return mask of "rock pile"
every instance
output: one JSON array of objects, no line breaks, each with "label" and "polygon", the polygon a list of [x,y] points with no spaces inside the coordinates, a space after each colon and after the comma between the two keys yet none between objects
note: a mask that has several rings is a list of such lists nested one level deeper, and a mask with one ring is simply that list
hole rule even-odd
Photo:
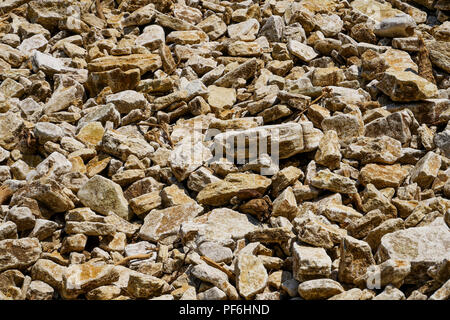
[{"label": "rock pile", "polygon": [[0,4],[0,300],[94,299],[198,299],[202,300],[249,299],[356,299],[450,299],[450,6],[447,0],[264,0],[124,0],[104,1],[4,0]]}]

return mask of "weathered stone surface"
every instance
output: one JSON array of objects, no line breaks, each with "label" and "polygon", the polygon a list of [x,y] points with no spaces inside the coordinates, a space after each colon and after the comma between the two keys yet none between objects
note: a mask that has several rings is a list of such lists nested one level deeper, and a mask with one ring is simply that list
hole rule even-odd
[{"label": "weathered stone surface", "polygon": [[263,291],[267,284],[268,276],[267,272],[262,263],[256,256],[248,254],[240,254],[235,265],[236,270],[237,284],[237,288],[241,296],[242,296],[246,299],[250,299],[255,295]]},{"label": "weathered stone surface", "polygon": [[167,284],[166,282],[153,276],[140,273],[136,273],[134,274],[130,274],[128,282],[127,290],[129,291],[131,295],[137,298],[148,298],[159,293],[164,289]]},{"label": "weathered stone surface", "polygon": [[222,208],[220,209],[215,209],[211,211],[203,216],[197,218],[197,223],[204,224],[204,226],[198,226],[198,238],[211,241],[217,241],[229,239],[243,239],[248,233],[257,229],[258,227],[258,221],[249,215],[245,214],[226,208]]},{"label": "weathered stone surface", "polygon": [[374,252],[377,249],[383,236],[389,233],[399,230],[404,229],[405,224],[403,220],[399,218],[395,219],[389,219],[385,221],[375,228],[370,231],[366,236],[365,240],[369,245]]},{"label": "weathered stone surface", "polygon": [[255,73],[257,69],[258,64],[257,59],[253,58],[241,64],[237,67],[215,80],[213,84],[216,86],[231,88],[236,81],[236,80],[241,78],[246,80],[252,77]]},{"label": "weathered stone surface", "polygon": [[237,195],[244,190],[248,190],[257,192],[263,194],[271,184],[271,180],[267,178],[255,174],[231,173],[226,176],[224,180],[208,184],[205,188],[200,191],[197,196],[197,201],[202,204],[206,204],[214,206],[219,206],[228,203],[230,199]]},{"label": "weathered stone surface", "polygon": [[293,220],[294,227],[297,233],[298,239],[310,245],[323,248],[330,249],[336,244],[340,243],[342,237],[346,235],[346,231],[330,223],[324,217],[318,216],[309,211],[304,215],[298,217]]},{"label": "weathered stone surface", "polygon": [[368,164],[360,170],[359,180],[363,185],[372,184],[378,189],[389,187],[397,187],[401,185],[408,174],[408,171],[399,164],[391,165]]},{"label": "weathered stone surface", "polygon": [[1,0],[0,5],[0,281],[0,300],[286,300],[406,300],[444,300],[449,298],[449,269],[450,125],[450,29],[448,0],[429,0],[175,1],[171,0],[105,1]]},{"label": "weathered stone surface", "polygon": [[157,241],[163,238],[173,235],[177,235],[179,229],[182,223],[192,220],[203,211],[202,207],[195,203],[190,204],[179,205],[160,210],[154,209],[148,213],[144,220],[144,225],[140,228],[139,237],[144,240],[153,241]]},{"label": "weathered stone surface", "polygon": [[345,141],[352,138],[362,136],[364,132],[364,127],[362,122],[360,118],[353,114],[340,114],[336,113],[336,114],[330,117],[324,119],[321,123],[322,129],[326,131],[331,130],[336,131],[338,136],[341,141]]},{"label": "weathered stone surface", "polygon": [[315,156],[315,160],[318,164],[323,165],[327,167],[331,170],[339,168],[340,164],[341,156],[339,140],[336,131],[332,130],[327,130],[324,135],[320,141],[318,149]]},{"label": "weathered stone surface", "polygon": [[372,254],[371,249],[367,243],[349,236],[342,238],[340,246],[340,256],[338,272],[338,277],[341,282],[348,283],[353,283],[356,279],[365,274],[367,270],[371,265],[375,265],[375,261]]},{"label": "weathered stone surface", "polygon": [[2,261],[0,267],[0,271],[11,269],[23,269],[35,263],[39,258],[42,252],[41,246],[37,238],[23,238],[19,239],[8,239],[0,241],[0,261]]},{"label": "weathered stone surface", "polygon": [[106,97],[105,102],[114,104],[115,108],[121,113],[128,113],[136,109],[143,109],[147,105],[147,101],[143,94],[137,92],[132,90],[126,90],[121,92],[120,92]]},{"label": "weathered stone surface", "polygon": [[96,175],[89,180],[78,192],[77,196],[84,205],[101,214],[107,215],[109,211],[112,211],[124,219],[129,220],[131,216],[128,207],[128,203],[123,194],[122,190],[119,185],[110,180],[98,175]]},{"label": "weathered stone surface", "polygon": [[347,146],[342,154],[347,158],[360,160],[363,164],[371,163],[394,164],[402,155],[402,149],[401,144],[399,141],[388,136],[383,136],[375,138],[363,137],[358,138],[355,142]]},{"label": "weathered stone surface", "polygon": [[337,282],[333,280],[329,279],[317,279],[315,280],[311,280],[303,282],[299,285],[298,290],[300,296],[306,300],[312,300],[327,299],[340,293],[344,292],[344,288]]},{"label": "weathered stone surface", "polygon": [[388,136],[395,139],[399,141],[404,145],[409,143],[411,140],[411,132],[417,123],[416,123],[412,113],[408,110],[404,110],[402,111],[396,112],[382,118],[379,118],[365,125],[365,136],[369,137],[373,137]]},{"label": "weathered stone surface", "polygon": [[437,88],[434,84],[419,76],[409,71],[401,71],[387,70],[384,74],[377,87],[386,94],[394,101],[403,101],[401,102],[415,101],[437,97]]},{"label": "weathered stone surface", "polygon": [[103,135],[102,140],[100,144],[103,151],[118,158],[125,162],[129,155],[132,154],[141,159],[148,156],[154,152],[154,148],[146,142],[144,138],[138,137],[128,136],[112,130],[106,130]]},{"label": "weathered stone surface", "polygon": [[110,284],[118,280],[119,278],[119,272],[111,265],[99,265],[84,263],[85,264],[72,265],[67,268],[63,274],[63,295],[70,298],[75,298],[80,294],[87,292],[98,287]]},{"label": "weathered stone surface", "polygon": [[311,185],[317,188],[329,190],[334,192],[338,192],[351,194],[358,192],[355,186],[355,182],[349,178],[333,173],[328,169],[319,171],[311,180]]},{"label": "weathered stone surface", "polygon": [[431,151],[418,161],[416,165],[411,172],[411,181],[416,183],[423,188],[427,188],[432,182],[437,175],[439,169],[441,165],[441,160],[440,156]]},{"label": "weathered stone surface", "polygon": [[293,261],[293,274],[295,279],[301,282],[314,279],[321,278],[326,278],[330,276],[331,270],[331,259],[323,248],[317,248],[301,246],[294,242],[292,249]]},{"label": "weathered stone surface", "polygon": [[411,265],[411,271],[409,275],[405,280],[405,283],[420,283],[428,278],[426,271],[428,268],[439,263],[448,258],[448,242],[450,235],[448,228],[444,223],[441,217],[429,226],[410,228],[404,230],[400,230],[387,234],[381,238],[380,245],[376,255],[377,259],[381,262],[391,259],[400,259],[409,261]]},{"label": "weathered stone surface", "polygon": [[201,142],[192,141],[192,143],[188,137],[187,141],[184,140],[179,143],[171,153],[168,160],[170,166],[176,178],[180,181],[185,180],[189,175],[212,157],[210,150],[204,146]]}]

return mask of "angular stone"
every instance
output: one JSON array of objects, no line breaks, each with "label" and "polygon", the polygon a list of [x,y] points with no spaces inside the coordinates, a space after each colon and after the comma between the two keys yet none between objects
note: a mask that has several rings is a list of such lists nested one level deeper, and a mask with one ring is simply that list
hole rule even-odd
[{"label": "angular stone", "polygon": [[288,241],[294,237],[294,235],[288,227],[274,227],[276,228],[259,229],[248,232],[245,236],[248,241],[253,243],[257,242],[266,243],[284,243]]},{"label": "angular stone", "polygon": [[271,15],[266,21],[262,27],[259,33],[259,36],[265,36],[269,42],[280,42],[281,40],[283,35],[284,23],[283,19],[279,16],[277,15]]},{"label": "angular stone", "polygon": [[149,71],[153,72],[162,66],[160,57],[156,54],[131,54],[133,55],[117,56],[107,56],[95,59],[91,61],[88,65],[88,70],[91,72],[101,72],[110,70],[114,70],[117,68],[125,72],[130,70],[139,69],[139,74],[142,75]]},{"label": "angular stone", "polygon": [[231,173],[226,176],[224,180],[208,184],[205,188],[200,191],[197,196],[197,201],[200,203],[215,206],[220,206],[227,203],[235,196],[244,190],[251,190],[263,194],[270,185],[272,180],[259,175],[248,173]]},{"label": "angular stone", "polygon": [[405,300],[405,296],[404,296],[403,292],[393,286],[390,285],[386,287],[384,291],[372,299],[373,300]]},{"label": "angular stone", "polygon": [[297,233],[298,239],[310,245],[327,249],[331,249],[335,244],[339,244],[341,240],[347,233],[345,229],[341,229],[337,226],[330,223],[324,217],[316,215],[310,211],[305,214],[298,217],[293,220],[294,227]]},{"label": "angular stone", "polygon": [[311,280],[303,282],[298,286],[298,291],[301,297],[307,300],[316,300],[327,299],[340,293],[344,292],[344,289],[339,282],[329,279],[318,279],[314,280]]},{"label": "angular stone", "polygon": [[395,231],[400,230],[405,228],[405,224],[403,220],[399,218],[395,219],[389,219],[385,221],[375,228],[370,231],[364,240],[367,242],[374,252],[376,251],[378,247],[383,236],[387,234]]},{"label": "angular stone", "polygon": [[114,234],[116,230],[115,226],[107,223],[97,222],[86,221],[80,222],[70,221],[65,224],[65,232],[69,234],[83,234],[89,236],[103,236],[110,235]]},{"label": "angular stone", "polygon": [[111,95],[107,96],[104,103],[112,103],[115,107],[121,114],[125,113],[126,114],[136,109],[144,109],[147,104],[147,101],[144,95],[138,92],[131,90],[127,90]]},{"label": "angular stone", "polygon": [[330,117],[326,118],[322,121],[321,126],[324,131],[332,130],[336,131],[338,136],[341,141],[345,141],[354,137],[358,137],[363,135],[364,131],[364,126],[360,118],[353,114],[347,114],[337,113]]},{"label": "angular stone", "polygon": [[91,95],[95,96],[99,93],[106,87],[110,87],[112,92],[115,93],[126,90],[131,90],[135,89],[138,84],[140,80],[140,70],[136,68],[125,71],[119,68],[115,68],[107,71],[91,72],[89,73],[89,77],[87,81],[87,87]]},{"label": "angular stone", "polygon": [[248,254],[240,254],[237,259],[235,266],[235,272],[237,280],[237,288],[241,296],[248,300],[255,296],[257,294],[263,291],[267,284],[268,279],[268,275],[266,270],[263,264],[256,256]]},{"label": "angular stone", "polygon": [[147,142],[144,138],[126,135],[113,130],[106,130],[102,138],[100,146],[102,150],[106,153],[114,156],[118,158],[125,162],[130,154],[136,155],[135,156],[140,159],[150,156],[154,152],[154,148],[150,145]]},{"label": "angular stone", "polygon": [[132,199],[129,202],[130,207],[136,215],[141,216],[145,215],[145,213],[147,213],[152,210],[159,207],[161,205],[162,201],[158,191],[154,191],[154,192],[147,193]]},{"label": "angular stone", "polygon": [[72,193],[69,189],[65,188],[60,184],[52,179],[48,178],[34,181],[29,184],[29,190],[28,197],[37,200],[42,203],[54,213],[60,212],[64,212],[68,210],[73,209],[75,206],[71,198],[68,194]]},{"label": "angular stone", "polygon": [[249,215],[245,214],[226,208],[221,208],[219,209],[215,209],[196,219],[196,223],[204,224],[204,226],[199,226],[198,233],[198,240],[203,239],[206,241],[218,241],[230,239],[243,239],[248,233],[257,229],[258,225],[258,221]]},{"label": "angular stone", "polygon": [[372,137],[388,136],[397,140],[400,141],[403,145],[407,145],[411,140],[411,132],[417,124],[411,111],[407,110],[396,112],[391,114],[386,117],[376,119],[365,125],[365,136]]},{"label": "angular stone", "polygon": [[32,214],[31,210],[27,207],[19,207],[15,206],[10,209],[9,210],[5,217],[5,222],[10,221],[14,222],[16,226],[18,231],[21,231],[33,229],[36,222],[35,216]]},{"label": "angular stone", "polygon": [[182,223],[193,220],[197,216],[203,212],[203,208],[195,203],[190,204],[180,205],[160,210],[155,209],[149,212],[145,218],[144,223],[139,232],[139,237],[144,240],[152,241],[156,242],[169,236],[177,235],[180,227]]},{"label": "angular stone", "polygon": [[352,221],[352,222],[347,229],[351,236],[357,239],[361,239],[365,237],[370,231],[378,226],[383,222],[385,218],[383,214],[380,210],[376,209],[371,211],[370,211],[362,217],[356,220]]},{"label": "angular stone", "polygon": [[23,238],[19,239],[8,239],[0,241],[0,261],[3,261],[0,265],[0,272],[10,269],[23,269],[35,263],[39,258],[42,252],[41,245],[37,238]]},{"label": "angular stone", "polygon": [[1,224],[0,225],[0,242],[1,240],[10,239],[17,239],[18,237],[17,231],[17,227],[14,222],[10,221],[9,221]]},{"label": "angular stone", "polygon": [[133,183],[145,177],[145,173],[143,169],[128,169],[130,170],[126,170],[119,172],[118,172],[111,177],[111,180],[116,183],[123,187],[124,187]]},{"label": "angular stone", "polygon": [[167,284],[166,282],[153,276],[140,273],[136,273],[134,274],[130,274],[128,282],[127,290],[133,297],[138,298],[148,298],[152,296],[157,295],[166,288]]},{"label": "angular stone", "polygon": [[304,174],[301,169],[293,166],[289,166],[281,170],[275,174],[272,178],[272,194],[275,196],[279,194],[283,190],[287,187],[294,184],[299,178],[303,178]]},{"label": "angular stone", "polygon": [[85,248],[87,241],[87,236],[83,234],[77,234],[69,236],[68,236],[64,238],[60,252],[63,254],[67,253],[76,252],[82,252]]},{"label": "angular stone", "polygon": [[181,188],[174,184],[163,189],[161,193],[162,203],[163,201],[164,206],[168,207],[185,204],[194,203],[195,203],[195,200],[194,200],[186,194],[185,190]]},{"label": "angular stone", "polygon": [[216,80],[212,83],[216,86],[229,88],[233,86],[239,78],[246,80],[254,76],[257,70],[258,62],[254,57],[241,64],[233,70],[228,72],[222,76],[221,76]]},{"label": "angular stone", "polygon": [[206,33],[202,31],[198,30],[190,30],[188,31],[173,31],[167,35],[166,40],[169,43],[173,43],[181,45],[188,45],[199,44],[203,42],[208,41],[208,37]]},{"label": "angular stone", "polygon": [[450,296],[450,280],[447,280],[444,284],[443,286],[433,293],[434,294],[430,296],[429,300],[448,300],[448,299]]},{"label": "angular stone", "polygon": [[226,294],[229,299],[234,300],[238,299],[239,295],[237,291],[228,281],[227,275],[223,272],[215,268],[210,266],[204,263],[195,266],[190,270],[193,276],[201,280],[212,284],[221,290]]},{"label": "angular stone", "polygon": [[95,175],[85,184],[82,187],[78,192],[77,196],[84,205],[101,214],[107,215],[109,211],[112,211],[124,219],[129,220],[131,216],[128,207],[128,203],[123,194],[121,187],[117,184],[110,180],[98,175]]},{"label": "angular stone", "polygon": [[379,288],[384,287],[388,285],[392,285],[398,288],[402,285],[404,280],[410,272],[410,263],[405,260],[400,260],[390,259],[377,266],[373,266],[367,270],[367,273],[363,277],[364,285],[368,286],[375,286]]},{"label": "angular stone", "polygon": [[328,169],[319,171],[311,180],[311,185],[317,188],[322,189],[329,190],[333,192],[352,194],[353,193],[358,193],[356,188],[355,183],[352,179],[333,173]]},{"label": "angular stone", "polygon": [[51,114],[60,111],[65,110],[71,105],[77,105],[83,98],[84,92],[84,88],[79,82],[75,80],[71,77],[67,75],[54,75],[55,83],[55,89],[52,95],[45,105],[44,112],[46,114]]},{"label": "angular stone", "polygon": [[188,137],[177,145],[171,153],[168,160],[170,166],[174,175],[178,181],[182,181],[186,179],[190,174],[202,165],[212,157],[211,151],[200,141],[193,141]]},{"label": "angular stone", "polygon": [[395,188],[401,185],[408,174],[408,171],[399,164],[391,165],[368,164],[362,168],[359,175],[359,180],[364,186],[370,183],[374,185],[378,189],[389,187],[393,187]]},{"label": "angular stone", "polygon": [[377,86],[382,91],[394,101],[403,101],[401,102],[416,101],[436,97],[438,92],[436,85],[413,73],[408,71],[401,71],[389,70],[384,73],[383,77]]},{"label": "angular stone", "polygon": [[98,287],[110,284],[118,280],[120,275],[113,265],[98,265],[87,263],[84,264],[72,265],[66,269],[63,275],[63,295],[70,299],[74,299],[79,295],[87,292]]},{"label": "angular stone", "polygon": [[51,300],[53,296],[54,292],[54,289],[50,286],[44,282],[38,280],[36,281],[31,281],[30,285],[26,294],[27,299],[30,300]]},{"label": "angular stone", "polygon": [[205,32],[208,36],[211,41],[213,41],[217,39],[224,34],[227,30],[227,26],[221,18],[214,14],[211,14],[206,18],[202,21],[197,24],[196,26]]},{"label": "angular stone", "polygon": [[208,96],[207,103],[211,106],[213,111],[219,111],[223,109],[229,109],[233,106],[236,101],[236,90],[232,88],[228,88],[220,87],[214,85],[208,86]]},{"label": "angular stone", "polygon": [[230,248],[226,247],[223,246],[218,243],[214,242],[203,242],[203,243],[199,245],[198,249],[200,254],[201,254],[209,258],[218,263],[222,262],[229,263],[233,258],[233,253]]},{"label": "angular stone", "polygon": [[388,136],[381,136],[376,138],[360,137],[354,142],[348,145],[344,150],[343,155],[347,158],[360,160],[362,164],[372,163],[393,164],[402,156],[402,147],[399,141]]},{"label": "angular stone", "polygon": [[256,39],[256,35],[258,32],[260,28],[260,24],[257,20],[252,18],[243,22],[229,25],[227,29],[228,34],[231,39],[247,41],[252,41]]},{"label": "angular stone", "polygon": [[104,129],[100,121],[93,121],[95,122],[90,122],[83,126],[79,131],[77,135],[77,139],[84,143],[88,145],[97,145],[102,139],[105,130]]},{"label": "angular stone", "polygon": [[435,179],[441,166],[441,157],[435,153],[430,150],[426,155],[419,160],[416,165],[411,172],[411,182],[416,182],[420,187],[424,189],[429,187],[434,179]]},{"label": "angular stone", "polygon": [[7,150],[13,150],[19,141],[21,131],[24,127],[24,123],[23,119],[16,114],[11,112],[7,112],[0,115],[0,147],[1,147]]},{"label": "angular stone", "polygon": [[387,234],[381,238],[380,245],[376,257],[378,261],[383,262],[389,259],[397,259],[406,260],[411,263],[411,271],[409,275],[405,280],[405,284],[420,284],[430,278],[425,271],[432,266],[438,265],[445,259],[449,259],[448,254],[450,252],[448,246],[450,239],[450,231],[441,218],[437,218],[432,224],[422,227],[409,228],[404,230],[400,230]]},{"label": "angular stone", "polygon": [[367,184],[366,187],[361,194],[362,208],[364,212],[368,212],[373,210],[378,209],[387,217],[393,218],[397,216],[397,210],[395,206],[391,204],[389,199],[372,184]]},{"label": "angular stone", "polygon": [[293,275],[295,279],[301,282],[321,278],[326,278],[330,276],[331,272],[331,259],[323,248],[317,248],[301,246],[296,243],[293,243],[292,251],[293,261]]},{"label": "angular stone", "polygon": [[294,40],[289,40],[287,47],[290,53],[297,57],[303,61],[308,62],[317,57],[318,55],[314,50],[313,48],[298,41]]},{"label": "angular stone", "polygon": [[220,179],[213,175],[209,169],[205,167],[200,167],[189,175],[189,177],[187,181],[187,185],[189,189],[193,190],[198,192],[205,188],[208,184],[215,182],[219,182],[221,180]]},{"label": "angular stone", "polygon": [[324,206],[320,206],[317,212],[327,217],[331,221],[339,223],[340,225],[344,227],[362,217],[362,214],[350,207],[344,205],[331,202]]},{"label": "angular stone", "polygon": [[86,298],[89,300],[112,300],[117,297],[120,296],[121,290],[120,288],[114,285],[109,285],[107,286],[102,286],[94,289],[90,291],[86,294]]},{"label": "angular stone", "polygon": [[341,156],[339,140],[336,131],[332,130],[329,130],[324,133],[324,135],[320,141],[318,150],[315,155],[315,159],[316,163],[323,165],[327,167],[332,170],[339,168],[340,164]]},{"label": "angular stone", "polygon": [[164,30],[161,26],[157,25],[150,25],[145,27],[142,33],[136,38],[135,43],[137,45],[146,47],[150,49],[151,50],[153,50],[157,49],[160,44],[165,42],[165,34]]},{"label": "angular stone", "polygon": [[340,257],[338,273],[339,281],[347,283],[354,283],[355,280],[365,274],[367,270],[371,265],[375,265],[375,261],[372,254],[371,249],[367,243],[349,236],[342,238],[340,249]]},{"label": "angular stone", "polygon": [[411,16],[406,14],[396,16],[384,19],[382,21],[375,25],[374,32],[377,36],[382,37],[391,37],[389,38],[399,37],[412,36],[417,25],[414,20]]},{"label": "angular stone", "polygon": [[282,216],[287,218],[291,221],[295,217],[298,209],[296,199],[291,187],[288,187],[274,200],[273,205],[272,216]]}]

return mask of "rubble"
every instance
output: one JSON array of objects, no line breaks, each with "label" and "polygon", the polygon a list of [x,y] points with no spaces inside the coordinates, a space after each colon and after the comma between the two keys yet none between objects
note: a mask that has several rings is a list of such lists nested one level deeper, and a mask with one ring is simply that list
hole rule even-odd
[{"label": "rubble", "polygon": [[0,2],[0,300],[449,300],[450,135],[450,7],[445,0],[349,0],[253,1],[184,0],[94,1],[9,0]]}]

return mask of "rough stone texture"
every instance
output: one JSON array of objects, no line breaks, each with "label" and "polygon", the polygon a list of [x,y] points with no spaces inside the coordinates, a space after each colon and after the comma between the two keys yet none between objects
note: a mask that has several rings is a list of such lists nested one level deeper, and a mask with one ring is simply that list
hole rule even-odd
[{"label": "rough stone texture", "polygon": [[409,276],[405,279],[405,283],[418,283],[428,278],[426,271],[429,267],[441,263],[444,259],[448,259],[448,245],[450,237],[450,233],[448,228],[444,223],[442,218],[438,218],[432,224],[422,227],[409,228],[404,230],[400,230],[387,234],[381,238],[380,245],[376,255],[377,259],[381,262],[391,259],[402,259],[410,262],[411,266],[411,271]]},{"label": "rough stone texture", "polygon": [[8,239],[0,241],[0,261],[2,261],[0,268],[0,271],[11,269],[22,269],[34,264],[39,258],[42,252],[41,246],[37,238],[23,238],[19,239]]},{"label": "rough stone texture", "polygon": [[1,0],[0,9],[0,300],[324,300],[444,300],[449,298],[450,152],[450,6],[447,0],[423,0],[181,1],[167,0],[109,1]]},{"label": "rough stone texture", "polygon": [[124,198],[122,190],[119,185],[110,180],[98,175],[96,175],[89,180],[78,192],[77,196],[84,205],[89,207],[93,210],[102,214],[107,215],[109,211],[112,211],[121,217],[129,220],[130,216],[128,208],[128,201]]},{"label": "rough stone texture", "polygon": [[194,218],[203,211],[202,207],[194,203],[195,204],[188,204],[175,206],[161,210],[156,209],[149,212],[145,218],[138,236],[144,240],[157,241],[165,237],[172,235],[176,235],[181,224]]},{"label": "rough stone texture", "polygon": [[298,286],[298,291],[301,297],[307,300],[312,300],[327,299],[340,293],[344,292],[344,288],[337,282],[330,279],[318,279],[314,280],[311,280],[303,282]]},{"label": "rough stone texture", "polygon": [[366,273],[368,267],[375,264],[375,261],[372,254],[371,249],[367,243],[363,241],[355,239],[352,237],[348,236],[341,239],[340,250],[340,256],[338,272],[338,276],[339,280],[345,283],[353,283],[358,278]]},{"label": "rough stone texture", "polygon": [[323,248],[317,248],[301,246],[295,243],[294,243],[292,249],[293,259],[293,274],[295,279],[301,282],[308,280],[311,280],[319,278],[326,278],[330,276],[331,270],[331,259]]},{"label": "rough stone texture", "polygon": [[251,299],[255,295],[263,291],[267,284],[268,277],[267,272],[262,263],[257,257],[252,255],[246,254],[240,254],[238,258],[235,266],[236,270],[237,284],[237,288],[239,291],[240,295],[247,299]]}]

